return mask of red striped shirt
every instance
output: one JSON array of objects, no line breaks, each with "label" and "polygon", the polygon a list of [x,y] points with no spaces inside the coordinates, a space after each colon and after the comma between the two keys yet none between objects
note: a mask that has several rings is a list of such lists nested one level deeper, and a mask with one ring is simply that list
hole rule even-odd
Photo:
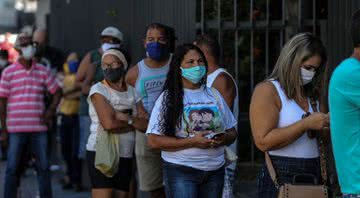
[{"label": "red striped shirt", "polygon": [[49,69],[39,64],[33,64],[30,70],[26,70],[20,63],[16,62],[4,70],[1,77],[0,86],[0,98],[7,98],[7,128],[9,133],[24,132],[43,132],[47,130],[47,126],[41,122],[41,117],[45,111],[44,94],[47,90],[53,95],[59,87],[59,85],[54,75],[52,75]]}]

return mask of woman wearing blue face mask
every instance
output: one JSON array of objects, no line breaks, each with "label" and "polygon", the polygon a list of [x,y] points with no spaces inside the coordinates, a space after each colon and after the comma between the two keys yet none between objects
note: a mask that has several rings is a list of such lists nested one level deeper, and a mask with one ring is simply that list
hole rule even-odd
[{"label": "woman wearing blue face mask", "polygon": [[166,195],[171,198],[184,197],[194,198],[199,197],[221,197],[223,185],[224,171],[224,145],[230,145],[235,139],[237,134],[235,129],[236,121],[226,103],[217,90],[206,87],[206,78],[207,64],[204,56],[199,48],[191,44],[184,44],[176,49],[164,87],[164,91],[157,100],[153,109],[146,134],[148,135],[148,143],[152,148],[162,150],[164,178]]}]

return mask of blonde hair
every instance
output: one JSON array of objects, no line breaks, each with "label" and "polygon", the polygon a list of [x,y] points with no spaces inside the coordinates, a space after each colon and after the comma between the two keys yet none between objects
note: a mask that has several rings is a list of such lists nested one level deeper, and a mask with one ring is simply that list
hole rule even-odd
[{"label": "blonde hair", "polygon": [[[273,71],[268,80],[273,79],[278,80],[285,93],[289,99],[300,99],[304,93],[309,97],[313,97],[317,99],[320,97],[322,87],[324,86],[324,75],[326,66],[327,58],[325,47],[323,46],[322,41],[311,33],[300,33],[291,38],[285,45],[281,51],[280,55],[276,63]],[[304,86],[302,85],[301,72],[300,73],[301,64],[310,58],[317,55],[321,57],[321,63],[311,83]]]}]

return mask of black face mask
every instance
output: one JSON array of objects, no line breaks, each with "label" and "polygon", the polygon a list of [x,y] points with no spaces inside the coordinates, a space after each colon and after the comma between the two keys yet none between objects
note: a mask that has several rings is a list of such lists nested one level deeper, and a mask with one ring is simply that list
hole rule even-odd
[{"label": "black face mask", "polygon": [[125,70],[121,67],[119,67],[114,69],[112,68],[108,68],[103,70],[104,78],[109,81],[113,83],[115,83],[119,81],[124,75],[125,74]]}]

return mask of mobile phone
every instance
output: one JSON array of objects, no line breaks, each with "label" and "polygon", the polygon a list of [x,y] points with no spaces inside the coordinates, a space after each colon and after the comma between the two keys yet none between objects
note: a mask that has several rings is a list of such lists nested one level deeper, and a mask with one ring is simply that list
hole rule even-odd
[{"label": "mobile phone", "polygon": [[215,139],[225,134],[226,133],[218,133],[214,135],[213,135],[211,139]]},{"label": "mobile phone", "polygon": [[133,110],[131,109],[125,109],[127,110],[123,110],[120,112],[127,114],[131,116],[133,112]]},{"label": "mobile phone", "polygon": [[213,139],[222,135],[226,133],[224,132],[221,132],[217,133],[211,133],[206,136],[208,139]]}]

